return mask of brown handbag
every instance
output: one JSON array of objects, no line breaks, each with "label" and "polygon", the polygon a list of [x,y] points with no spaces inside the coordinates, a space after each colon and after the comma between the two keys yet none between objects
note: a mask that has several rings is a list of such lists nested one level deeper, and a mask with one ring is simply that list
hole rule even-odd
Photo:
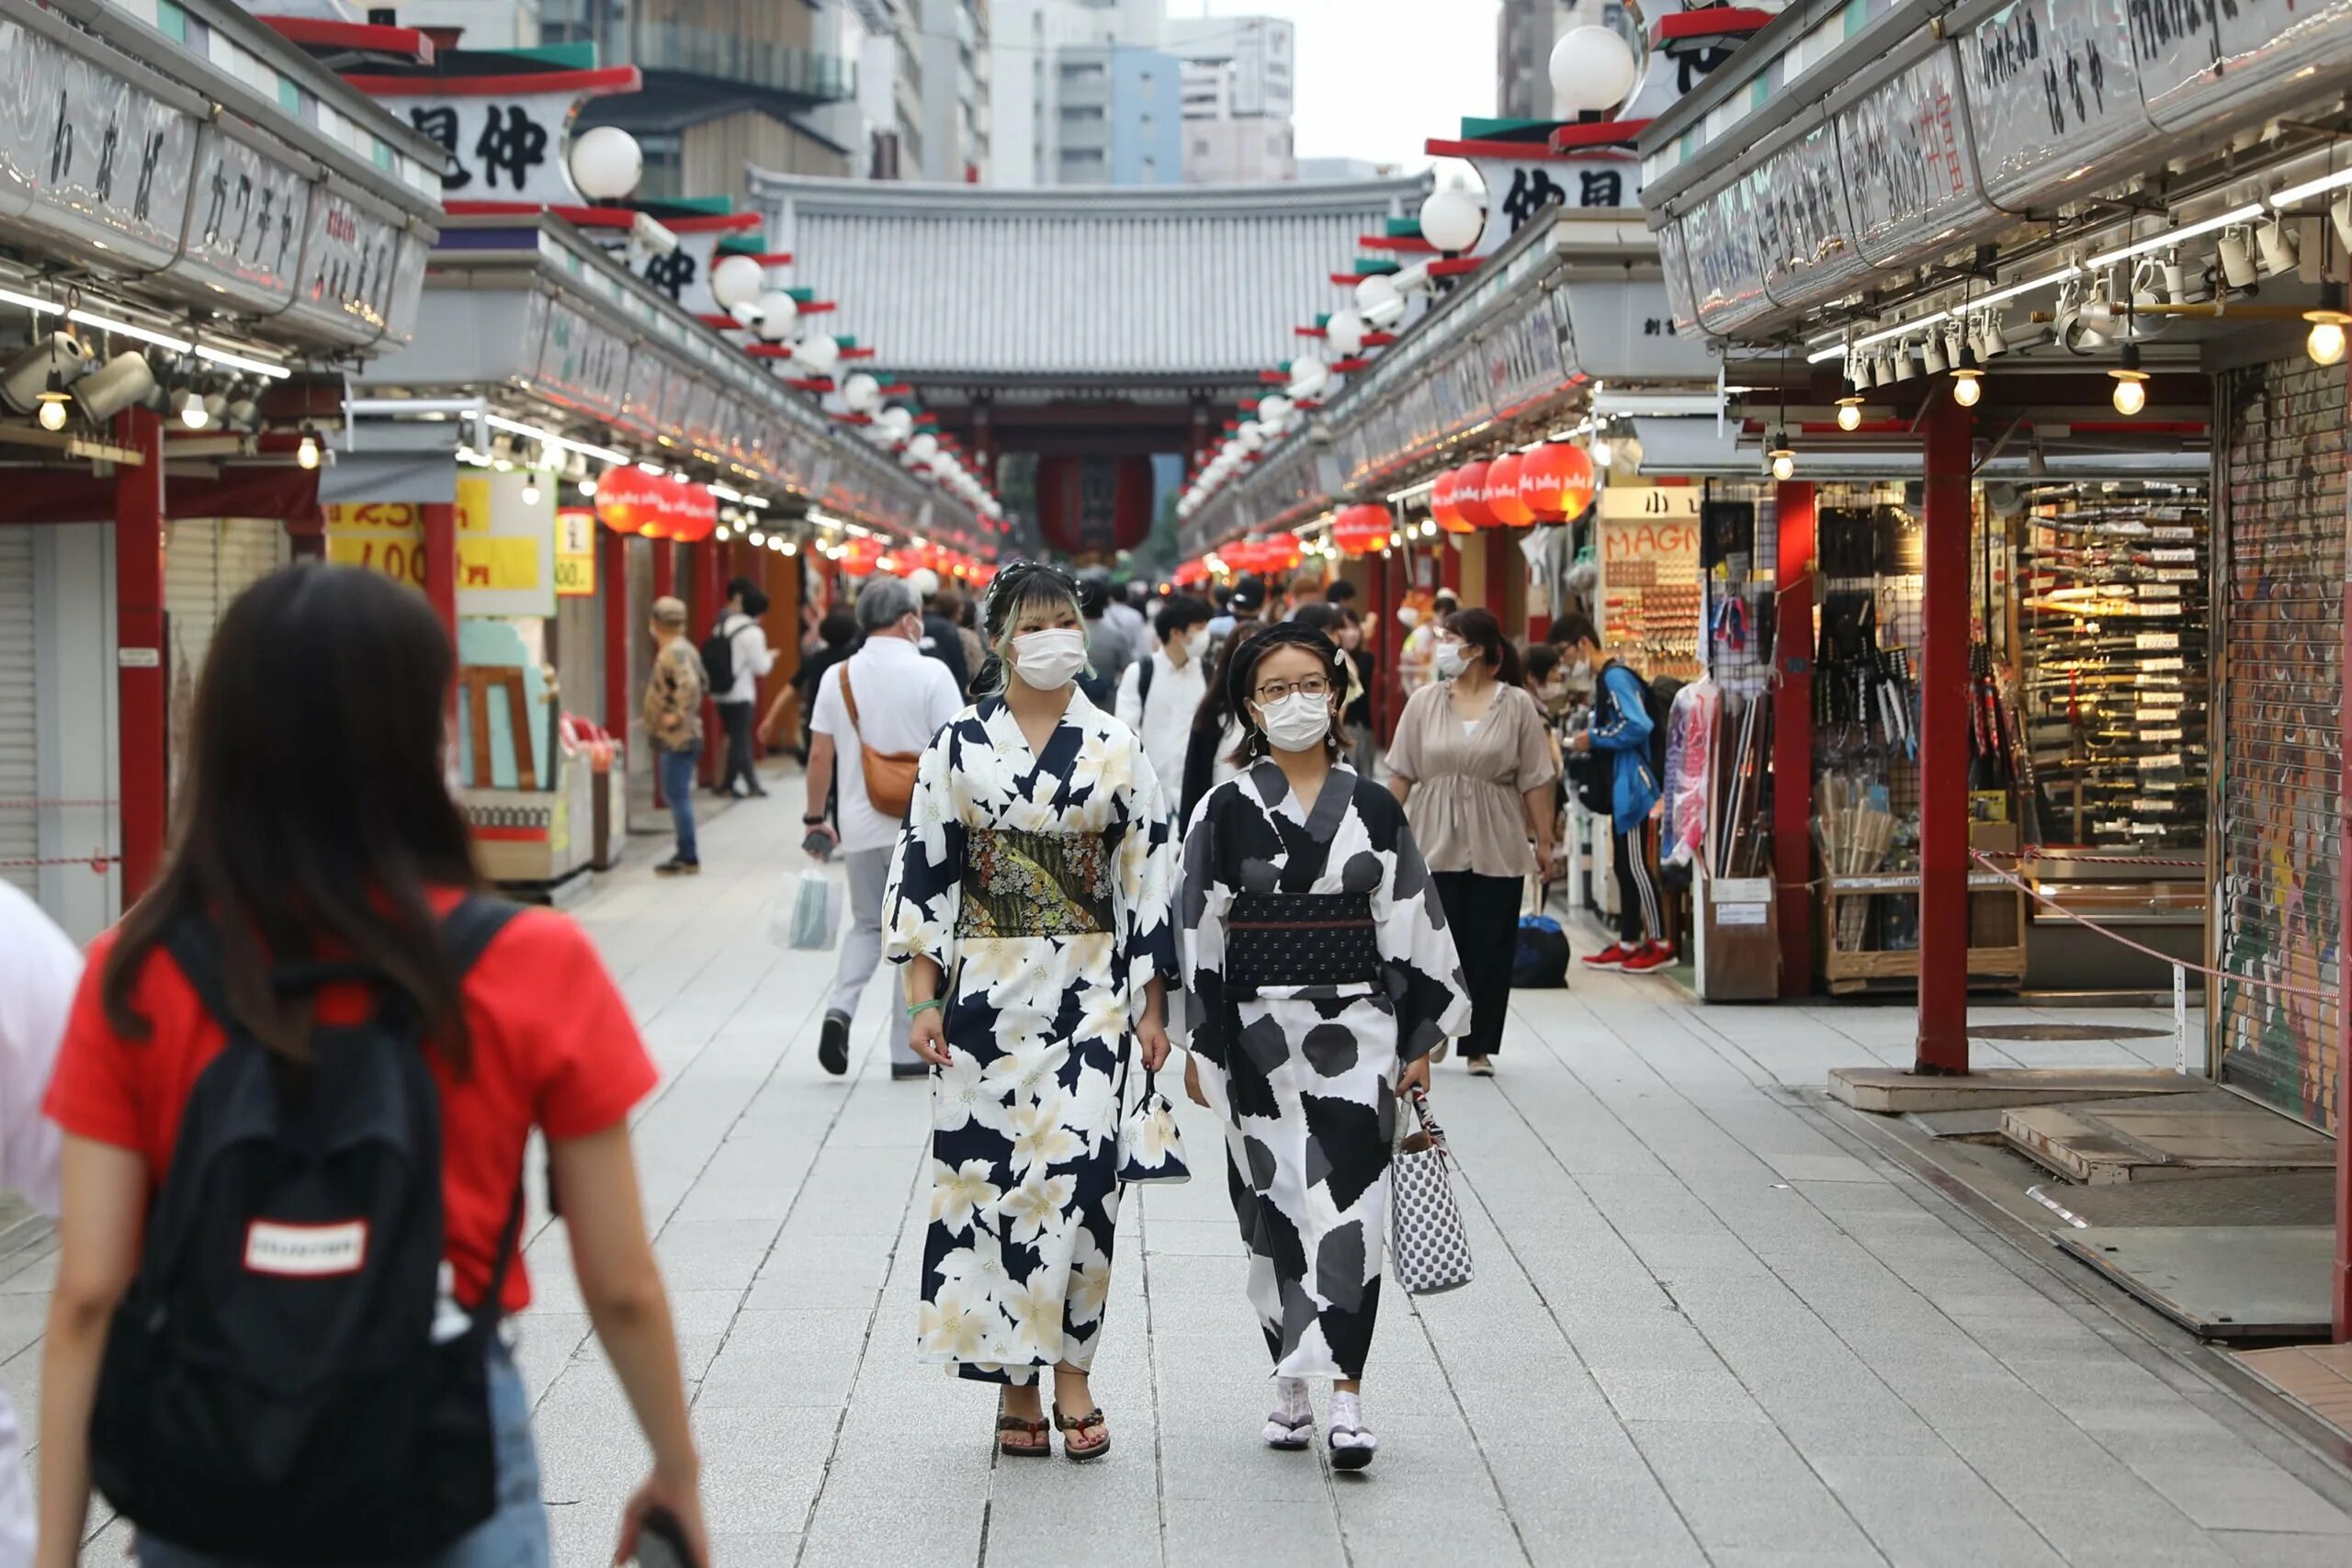
[{"label": "brown handbag", "polygon": [[870,805],[885,817],[903,818],[910,807],[922,753],[883,753],[864,741],[862,725],[851,682],[849,662],[839,665],[843,698],[853,727],[858,729],[863,774]]}]

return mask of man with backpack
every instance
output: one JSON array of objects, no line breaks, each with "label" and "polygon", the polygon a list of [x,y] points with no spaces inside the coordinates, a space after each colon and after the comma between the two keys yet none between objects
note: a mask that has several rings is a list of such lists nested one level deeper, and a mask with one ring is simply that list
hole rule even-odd
[{"label": "man with backpack", "polygon": [[1672,964],[1676,952],[1665,936],[1650,859],[1650,819],[1662,797],[1662,760],[1655,754],[1663,745],[1671,694],[1659,693],[1623,662],[1606,657],[1600,634],[1588,616],[1572,614],[1555,620],[1551,639],[1577,679],[1593,675],[1594,706],[1589,728],[1570,737],[1566,747],[1572,756],[1605,760],[1605,769],[1589,762],[1576,767],[1578,794],[1589,810],[1611,816],[1612,857],[1618,886],[1618,941],[1583,960],[1587,967],[1636,974],[1650,973]]},{"label": "man with backpack", "polygon": [[749,578],[739,576],[729,581],[728,602],[702,649],[702,660],[726,739],[726,753],[713,793],[733,794],[739,778],[748,796],[764,796],[767,793],[754,770],[752,728],[758,681],[774,670],[775,659],[759,619],[769,608],[769,598]]},{"label": "man with backpack", "polygon": [[1137,734],[1168,801],[1175,803],[1170,787],[1182,778],[1193,719],[1206,689],[1204,652],[1208,637],[1209,604],[1197,597],[1176,593],[1159,602],[1154,624],[1160,647],[1129,666],[1118,687],[1115,716]]},{"label": "man with backpack", "polygon": [[[826,671],[813,705],[804,828],[810,855],[820,859],[837,845],[845,871],[851,912],[820,1032],[818,1060],[836,1077],[848,1070],[850,1032],[856,1008],[881,956],[881,921],[892,853],[910,801],[917,762],[924,748],[962,705],[961,693],[944,662],[924,656],[922,607],[911,586],[896,579],[877,576],[860,592],[854,609],[865,639],[856,653]],[[910,1028],[901,979],[896,980],[890,1030],[893,1077],[922,1077],[929,1070],[909,1043]],[[826,800],[838,785],[838,831],[826,820]]]}]

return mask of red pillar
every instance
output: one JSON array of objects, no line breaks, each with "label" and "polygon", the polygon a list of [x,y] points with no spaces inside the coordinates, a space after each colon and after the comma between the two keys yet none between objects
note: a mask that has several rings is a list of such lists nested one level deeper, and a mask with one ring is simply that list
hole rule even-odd
[{"label": "red pillar", "polygon": [[1780,994],[1785,998],[1809,995],[1812,989],[1812,728],[1814,566],[1815,555],[1816,496],[1811,482],[1781,482],[1777,489],[1777,621],[1774,638],[1777,680],[1773,695],[1774,868],[1781,952]]},{"label": "red pillar", "polygon": [[639,632],[629,624],[628,581],[628,538],[616,531],[598,528],[598,589],[601,595],[605,632],[605,685],[603,724],[622,741],[626,742],[632,703],[628,681],[632,639]]},{"label": "red pillar", "polygon": [[1919,1014],[1914,1072],[1924,1074],[1965,1074],[1969,1066],[1966,1025],[1969,922],[1968,812],[1973,420],[1971,413],[1939,390],[1925,416],[1923,669],[1921,685],[1921,856]]},{"label": "red pillar", "polygon": [[141,450],[143,465],[118,468],[115,521],[118,657],[119,789],[121,853],[120,897],[126,909],[150,887],[164,854],[168,809],[166,677],[164,662],[164,476],[161,423],[156,413],[134,409],[116,418],[116,440]]},{"label": "red pillar", "polygon": [[456,607],[457,574],[456,509],[453,503],[425,503],[421,506],[424,550],[425,555],[425,591],[427,598],[455,646],[457,615]]}]

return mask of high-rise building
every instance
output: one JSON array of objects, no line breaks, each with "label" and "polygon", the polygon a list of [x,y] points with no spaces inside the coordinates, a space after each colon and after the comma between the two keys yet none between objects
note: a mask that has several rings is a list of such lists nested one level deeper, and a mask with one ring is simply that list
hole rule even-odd
[{"label": "high-rise building", "polygon": [[821,111],[855,100],[856,62],[840,52],[831,13],[845,0],[778,4],[769,0],[537,0],[538,29],[545,43],[594,42],[605,64],[635,63],[645,78],[640,93],[592,99],[582,111],[581,125],[617,124],[638,137],[646,159],[640,195],[653,198],[743,195],[746,166],[835,176],[862,172],[865,149],[846,143],[819,120]]},{"label": "high-rise building", "polygon": [[978,183],[989,178],[992,133],[990,32],[988,0],[914,0],[922,85],[922,177],[937,182]]},{"label": "high-rise building", "polygon": [[852,150],[853,174],[878,179],[921,178],[924,153],[922,61],[917,48],[920,35],[913,10],[915,0],[833,0],[820,15],[820,38],[831,51],[855,66],[855,96],[818,112],[813,119],[834,141]]},{"label": "high-rise building", "polygon": [[1163,24],[1164,0],[997,0],[992,8],[994,143],[993,183],[1005,186],[1174,184],[1182,179],[1182,63],[1156,47]]},{"label": "high-rise building", "polygon": [[1261,16],[1174,20],[1168,24],[1169,50],[1183,60],[1184,179],[1194,184],[1254,184],[1296,179],[1294,130],[1295,28],[1289,21]]}]

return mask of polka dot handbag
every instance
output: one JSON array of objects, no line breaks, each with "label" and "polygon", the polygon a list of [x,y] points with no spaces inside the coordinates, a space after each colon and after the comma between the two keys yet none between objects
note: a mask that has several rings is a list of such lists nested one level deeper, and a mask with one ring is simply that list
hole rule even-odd
[{"label": "polka dot handbag", "polygon": [[1451,1190],[1449,1149],[1442,1133],[1430,1113],[1425,1094],[1417,1089],[1410,1098],[1419,1126],[1402,1137],[1393,1166],[1390,1247],[1396,1279],[1409,1294],[1439,1294],[1466,1285],[1473,1278],[1471,1255],[1463,1218]]}]

